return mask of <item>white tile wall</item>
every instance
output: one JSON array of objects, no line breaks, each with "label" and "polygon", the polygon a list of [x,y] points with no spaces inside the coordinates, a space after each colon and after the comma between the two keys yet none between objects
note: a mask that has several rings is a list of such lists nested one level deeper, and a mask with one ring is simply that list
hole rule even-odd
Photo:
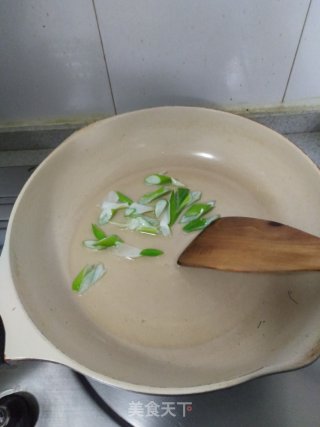
[{"label": "white tile wall", "polygon": [[34,0],[22,1],[0,0],[0,121],[29,120],[78,116],[100,113],[113,114],[114,112],[96,21],[91,0]]},{"label": "white tile wall", "polygon": [[220,0],[133,0],[95,0],[110,73],[112,87],[118,112],[144,107],[167,104],[226,105],[242,104],[255,105],[277,104],[281,103],[310,0],[271,0],[267,1],[239,0],[230,1]]},{"label": "white tile wall", "polygon": [[320,0],[312,0],[310,9],[297,55],[292,72],[284,102],[296,102],[305,101],[310,104],[314,102],[320,105],[320,18]]},{"label": "white tile wall", "polygon": [[[202,105],[224,107],[244,105],[253,106],[279,105],[283,98],[308,9],[310,0],[133,0],[95,0],[96,7],[116,105],[118,112],[158,105]],[[0,123],[8,121],[58,119],[114,113],[114,106],[93,6],[94,0],[34,0],[22,1],[0,0]],[[313,0],[285,97],[286,102],[320,103],[320,81],[318,77],[320,36],[320,0]]]}]

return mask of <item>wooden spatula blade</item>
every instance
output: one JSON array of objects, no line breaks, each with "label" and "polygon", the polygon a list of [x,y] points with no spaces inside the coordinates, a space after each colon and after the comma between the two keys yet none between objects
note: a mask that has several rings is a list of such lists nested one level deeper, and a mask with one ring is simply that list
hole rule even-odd
[{"label": "wooden spatula blade", "polygon": [[224,217],[213,223],[197,236],[179,257],[178,264],[186,266],[203,267],[227,271],[244,272],[278,272],[320,270],[320,238],[286,225],[275,222],[253,218],[239,217]]}]

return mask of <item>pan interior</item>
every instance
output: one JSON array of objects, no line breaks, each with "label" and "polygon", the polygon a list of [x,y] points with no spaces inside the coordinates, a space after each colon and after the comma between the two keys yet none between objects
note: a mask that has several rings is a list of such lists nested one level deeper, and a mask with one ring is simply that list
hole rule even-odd
[{"label": "pan interior", "polygon": [[[188,387],[234,380],[251,372],[273,366],[275,370],[301,362],[319,338],[320,292],[318,273],[273,274],[242,274],[178,267],[175,260],[195,235],[182,233],[180,224],[175,225],[172,237],[149,236],[121,230],[111,225],[104,227],[107,233],[117,232],[127,243],[143,248],[154,247],[165,250],[163,257],[130,261],[115,257],[111,251],[93,252],[83,247],[80,242],[91,237],[90,224],[97,221],[100,204],[110,190],[118,190],[136,199],[149,190],[142,182],[147,174],[165,170],[194,190],[203,191],[203,200],[217,200],[216,212],[224,216],[233,215],[259,217],[285,223],[315,234],[320,235],[319,171],[306,157],[282,137],[259,125],[233,115],[195,108],[161,108],[129,114],[100,122],[73,135],[35,173],[19,201],[12,224],[10,240],[10,261],[16,289],[31,318],[44,335],[66,354],[91,370],[107,377],[131,383],[159,387]],[[71,293],[71,280],[85,264],[103,262],[108,271],[104,278],[82,296]]]}]

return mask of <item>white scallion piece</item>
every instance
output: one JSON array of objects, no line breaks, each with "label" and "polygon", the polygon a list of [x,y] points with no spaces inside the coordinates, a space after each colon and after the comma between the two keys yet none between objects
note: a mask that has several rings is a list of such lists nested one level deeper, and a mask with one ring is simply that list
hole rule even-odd
[{"label": "white scallion piece", "polygon": [[159,234],[159,221],[155,220],[155,219],[138,216],[140,217],[133,218],[129,221],[128,225],[128,229],[138,231],[142,233],[150,234],[154,235]]},{"label": "white scallion piece", "polygon": [[162,185],[169,184],[173,185],[177,187],[185,187],[185,185],[179,181],[172,177],[159,173],[161,174],[154,174],[150,175],[145,178],[145,183],[148,185]]},{"label": "white scallion piece", "polygon": [[83,242],[84,246],[90,249],[99,250],[103,250],[116,245],[119,242],[123,242],[123,240],[117,235],[110,235],[98,240],[86,240]]},{"label": "white scallion piece", "polygon": [[114,254],[118,256],[130,259],[132,259],[140,257],[140,255],[141,249],[134,247],[125,243],[118,243],[113,249]]},{"label": "white scallion piece", "polygon": [[93,249],[97,250],[96,244],[97,246],[97,240],[86,240],[82,242],[84,243],[83,244],[86,248]]},{"label": "white scallion piece", "polygon": [[168,201],[164,199],[159,199],[161,200],[158,200],[155,206],[155,208],[154,210],[156,218],[159,218],[161,216],[168,204]]},{"label": "white scallion piece", "polygon": [[190,191],[190,199],[187,205],[187,207],[191,205],[200,200],[202,196],[202,192],[198,191]]},{"label": "white scallion piece", "polygon": [[171,181],[172,185],[176,186],[177,187],[185,187],[185,185],[179,181],[172,177],[171,176]]},{"label": "white scallion piece", "polygon": [[107,195],[105,199],[102,203],[102,207],[104,203],[107,202],[117,203],[119,199],[117,193],[114,191],[110,191]]},{"label": "white scallion piece", "polygon": [[154,174],[146,177],[144,181],[145,181],[145,184],[150,185],[156,185],[171,184],[172,180],[171,181],[171,177],[168,176],[163,174]]},{"label": "white scallion piece", "polygon": [[122,193],[118,191],[110,191],[107,195],[103,203],[102,202],[102,206],[104,202],[121,203],[126,203],[129,205],[134,202],[133,201],[133,200],[127,196]]},{"label": "white scallion piece", "polygon": [[102,263],[98,263],[100,264],[88,265],[83,268],[73,281],[72,286],[72,290],[76,292],[81,294],[85,292],[94,284],[106,273],[106,269]]},{"label": "white scallion piece", "polygon": [[133,259],[141,257],[154,257],[159,256],[163,254],[162,250],[152,248],[140,249],[124,243],[118,243],[114,249],[113,250],[116,255],[122,257],[129,259]]},{"label": "white scallion piece", "polygon": [[154,208],[150,206],[146,206],[146,205],[134,202],[126,209],[124,216],[132,216],[143,215],[144,213],[151,212],[155,209]]},{"label": "white scallion piece", "polygon": [[100,225],[107,224],[112,218],[118,210],[128,208],[128,203],[118,203],[114,202],[104,201],[101,206],[102,210],[100,215],[99,218],[99,223]]},{"label": "white scallion piece", "polygon": [[170,221],[170,209],[168,204],[160,219],[160,230],[163,236],[168,236],[171,234],[171,230],[169,225]]}]

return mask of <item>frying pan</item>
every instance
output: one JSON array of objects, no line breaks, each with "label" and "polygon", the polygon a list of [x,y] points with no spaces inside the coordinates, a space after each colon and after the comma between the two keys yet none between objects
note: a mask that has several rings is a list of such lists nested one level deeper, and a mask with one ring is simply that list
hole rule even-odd
[{"label": "frying pan", "polygon": [[[320,298],[319,273],[269,274],[245,274],[185,269],[176,265],[177,256],[194,237],[175,230],[170,238],[153,237],[153,246],[165,249],[165,255],[160,259],[127,261],[113,258],[110,254],[94,253],[81,246],[81,239],[88,237],[90,222],[96,222],[99,211],[98,205],[109,190],[118,190],[136,197],[144,190],[143,177],[149,173],[166,170],[194,190],[203,190],[203,198],[218,200],[216,209],[221,215],[252,216],[281,222],[320,236],[320,173],[308,157],[282,136],[258,124],[235,115],[203,108],[163,107],[134,112],[103,120],[73,134],[46,159],[32,175],[19,196],[11,215],[0,265],[0,311],[6,331],[6,359],[42,359],[64,364],[81,373],[108,384],[139,392],[159,394],[186,394],[221,389],[262,375],[301,367],[316,359],[320,352]],[[71,291],[72,279],[84,262],[98,261],[102,257],[109,271],[101,281],[81,296]],[[150,236],[135,237],[132,232],[127,238],[148,245]]]}]

